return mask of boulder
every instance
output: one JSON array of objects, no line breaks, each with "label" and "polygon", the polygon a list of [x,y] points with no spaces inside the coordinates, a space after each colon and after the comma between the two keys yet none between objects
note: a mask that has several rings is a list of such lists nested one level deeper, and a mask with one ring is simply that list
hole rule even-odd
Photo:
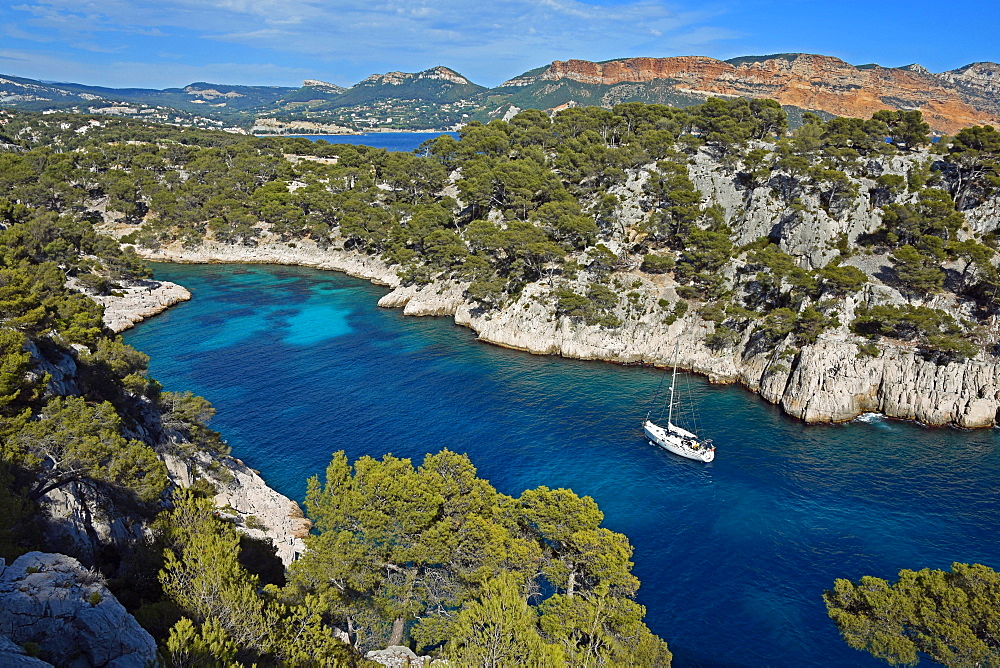
[{"label": "boulder", "polygon": [[[40,647],[42,657],[56,665],[79,667],[106,666],[117,668],[141,668],[156,660],[156,646],[153,639],[122,606],[104,584],[100,575],[83,568],[77,560],[60,554],[31,552],[20,557],[8,566],[0,559],[0,636],[5,636],[16,645],[34,643]],[[42,663],[23,663],[31,657],[25,657],[18,663],[3,663],[3,665],[47,665]]]},{"label": "boulder", "polygon": [[446,665],[447,661],[435,660],[428,656],[419,656],[407,647],[395,645],[381,650],[373,650],[366,653],[366,659],[390,668],[407,668],[420,666],[441,665]]}]

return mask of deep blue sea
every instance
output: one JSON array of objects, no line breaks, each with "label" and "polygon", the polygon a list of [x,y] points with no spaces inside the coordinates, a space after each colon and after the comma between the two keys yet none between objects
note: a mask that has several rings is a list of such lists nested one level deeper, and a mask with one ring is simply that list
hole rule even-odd
[{"label": "deep blue sea", "polygon": [[639,426],[663,373],[653,369],[534,356],[477,342],[473,333],[444,318],[415,318],[375,307],[385,289],[337,273],[256,265],[155,265],[156,277],[187,285],[195,297],[125,333],[126,341],[151,355],[151,373],[170,390],[194,390],[219,408],[214,424],[240,456],[283,493],[301,500],[308,475],[321,474],[333,451],[343,449],[351,456],[393,454],[415,459],[445,447],[468,454],[484,478],[511,496],[536,486],[565,487],[597,499],[608,527],[630,537],[648,625],[668,642],[679,666],[729,666],[882,665],[843,644],[826,614],[820,594],[838,577],[893,576],[902,568],[948,568],[954,560],[1000,567],[1000,457],[996,430],[965,432],[876,419],[837,426],[805,426],[737,386],[710,386],[703,378],[684,376],[701,414],[702,432],[716,439],[717,459],[708,465],[679,458],[649,445]]},{"label": "deep blue sea", "polygon": [[330,143],[343,143],[370,146],[376,148],[382,148],[393,151],[411,152],[419,147],[426,140],[435,138],[443,134],[447,134],[458,139],[458,132],[375,132],[352,135],[288,135],[302,137],[313,141],[324,140]]}]

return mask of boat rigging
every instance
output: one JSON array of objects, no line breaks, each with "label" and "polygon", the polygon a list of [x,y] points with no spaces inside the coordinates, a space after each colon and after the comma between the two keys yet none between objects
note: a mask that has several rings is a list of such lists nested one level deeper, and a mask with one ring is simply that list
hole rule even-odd
[{"label": "boat rigging", "polygon": [[694,433],[673,424],[673,417],[677,372],[677,360],[679,353],[679,340],[675,346],[675,355],[671,385],[669,389],[669,398],[668,419],[665,427],[651,421],[652,405],[643,424],[644,431],[651,443],[680,456],[690,459],[706,462],[712,462],[715,457],[715,446],[710,439],[701,439]]}]

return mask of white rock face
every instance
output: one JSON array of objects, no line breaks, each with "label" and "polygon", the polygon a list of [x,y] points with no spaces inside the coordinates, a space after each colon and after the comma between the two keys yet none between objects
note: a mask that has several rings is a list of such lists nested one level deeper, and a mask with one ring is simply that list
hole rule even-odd
[{"label": "white rock face", "polygon": [[[482,341],[539,354],[553,354],[572,358],[661,365],[672,363],[675,340],[681,340],[679,365],[721,383],[738,382],[807,423],[847,421],[865,412],[880,412],[888,416],[967,428],[995,426],[1000,405],[1000,365],[981,359],[938,365],[904,346],[891,346],[878,358],[859,356],[858,339],[844,328],[824,334],[817,343],[788,358],[779,358],[778,352],[756,353],[747,333],[735,347],[716,352],[704,344],[715,325],[690,313],[668,327],[664,322],[665,312],[655,306],[661,298],[673,303],[677,298],[670,281],[633,272],[623,277],[642,282],[644,313],[638,316],[619,306],[622,327],[607,329],[556,316],[544,284],[527,285],[518,300],[498,312],[482,313],[463,297],[465,285],[447,282],[421,286],[402,286],[393,270],[376,258],[336,249],[323,250],[304,243],[294,249],[285,245],[264,245],[248,248],[210,243],[195,251],[177,249],[141,252],[149,259],[200,262],[261,262],[307,266],[338,270],[395,288],[379,300],[379,307],[403,308],[406,315],[454,316],[456,324],[471,327]],[[872,303],[902,303],[899,293],[884,285],[867,285],[865,295]],[[641,179],[633,179],[624,187],[636,194],[641,188]],[[820,251],[811,261],[818,267],[829,259]],[[831,228],[830,234],[853,230]],[[638,220],[642,213],[637,209],[631,215]],[[725,200],[721,184],[715,190]],[[883,260],[864,256],[877,264]]]},{"label": "white rock face", "polygon": [[[818,195],[811,192],[800,192],[801,209],[793,210],[774,193],[770,184],[788,177],[780,174],[773,175],[770,182],[750,191],[740,186],[732,173],[724,170],[717,160],[703,150],[694,156],[688,170],[692,182],[703,196],[706,203],[722,205],[725,217],[735,232],[734,243],[742,245],[763,237],[775,239],[783,251],[806,259],[812,268],[824,267],[838,252],[830,245],[839,236],[845,234],[853,242],[860,234],[873,232],[881,223],[881,208],[870,206],[869,187],[873,182],[861,179],[857,196],[837,207],[832,213],[825,210]],[[924,152],[914,157],[885,159],[888,167],[884,172],[905,175],[910,163],[927,157]]]},{"label": "white rock face", "polygon": [[278,556],[287,567],[305,551],[304,539],[308,534],[312,524],[304,516],[297,503],[267,486],[258,473],[247,467],[238,459],[227,458],[224,464],[233,476],[232,482],[221,486],[214,500],[219,508],[233,508],[241,523],[240,529],[254,538],[269,538],[277,549]]},{"label": "white rock face", "polygon": [[229,457],[221,457],[217,460],[233,478],[228,482],[223,482],[211,472],[212,459],[206,453],[200,453],[191,461],[185,461],[170,455],[162,455],[172,481],[179,486],[188,488],[198,476],[211,480],[216,486],[218,492],[214,499],[215,505],[236,522],[238,529],[254,538],[270,540],[277,549],[277,555],[287,567],[296,560],[305,550],[304,538],[308,535],[311,525],[296,502],[268,487],[259,474],[239,460]]},{"label": "white rock face", "polygon": [[378,301],[378,306],[386,308],[403,308],[404,315],[423,316],[435,316],[454,315],[461,306],[465,305],[464,286],[448,283],[423,286],[414,285],[398,287]]},{"label": "white rock face", "polygon": [[140,280],[123,287],[120,295],[88,295],[95,301],[105,307],[103,318],[105,325],[115,333],[123,331],[146,319],[163,311],[173,305],[191,299],[191,293],[184,287],[171,282],[147,280]]},{"label": "white rock face", "polygon": [[395,645],[381,650],[373,650],[366,653],[366,659],[390,668],[409,668],[417,666],[442,665],[447,665],[448,661],[434,660],[429,656],[419,656],[407,647]]},{"label": "white rock face", "polygon": [[141,668],[156,660],[156,647],[153,639],[122,606],[95,574],[82,568],[77,560],[63,555],[32,552],[20,557],[8,567],[0,559],[0,634],[21,645],[27,642],[37,643],[53,664],[78,667],[105,666],[116,668]]},{"label": "white rock face", "polygon": [[938,425],[949,424],[965,428],[994,426],[1000,406],[1000,365],[979,360],[940,365],[923,359],[916,351],[890,347],[877,359],[860,355],[856,341],[842,333],[830,333],[789,359],[781,359],[776,353],[755,354],[746,339],[733,351],[717,353],[704,346],[713,325],[690,315],[669,327],[650,318],[628,321],[612,331],[576,323],[567,318],[555,319],[546,308],[534,303],[524,308],[521,300],[488,318],[474,315],[467,307],[456,312],[456,322],[474,328],[482,340],[535,353],[553,354],[582,359],[599,359],[627,363],[669,364],[676,340],[680,339],[680,367],[708,376],[713,382],[738,382],[806,422],[837,422],[849,420],[867,411]]}]

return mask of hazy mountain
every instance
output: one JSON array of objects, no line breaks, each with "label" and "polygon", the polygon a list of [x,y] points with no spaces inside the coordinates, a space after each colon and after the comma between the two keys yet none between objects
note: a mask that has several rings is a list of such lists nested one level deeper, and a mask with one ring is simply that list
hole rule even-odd
[{"label": "hazy mountain", "polygon": [[597,62],[580,60],[558,61],[515,77],[490,92],[495,103],[505,99],[518,107],[552,108],[571,103],[609,106],[628,101],[682,105],[699,103],[710,96],[772,98],[787,106],[837,115],[867,117],[881,109],[919,109],[934,129],[948,133],[972,124],[1000,122],[1000,64],[978,63],[940,74],[932,73],[917,64],[893,69],[872,65],[853,66],[834,57],[805,54],[781,54],[769,56],[751,56],[722,61],[706,57],[634,58]]},{"label": "hazy mountain", "polygon": [[779,54],[767,56],[747,56],[723,61],[705,57],[631,58],[597,62],[581,60],[557,61],[514,77],[492,90],[476,84],[455,71],[441,66],[415,73],[393,72],[374,74],[348,88],[318,80],[307,80],[301,88],[227,85],[198,82],[180,89],[117,89],[69,83],[48,83],[10,76],[0,76],[0,105],[38,110],[61,109],[87,113],[109,113],[204,125],[234,124],[249,128],[257,117],[275,118],[281,124],[294,121],[331,124],[351,128],[441,129],[475,119],[486,120],[511,113],[512,107],[550,110],[576,105],[610,106],[629,101],[685,106],[699,103],[711,96],[773,97],[791,111],[808,110],[825,114],[867,117],[881,109],[919,109],[935,130],[950,133],[972,124],[1000,124],[1000,65],[984,62],[937,74],[919,65],[889,68],[873,64],[856,66],[828,56],[804,54]]}]

